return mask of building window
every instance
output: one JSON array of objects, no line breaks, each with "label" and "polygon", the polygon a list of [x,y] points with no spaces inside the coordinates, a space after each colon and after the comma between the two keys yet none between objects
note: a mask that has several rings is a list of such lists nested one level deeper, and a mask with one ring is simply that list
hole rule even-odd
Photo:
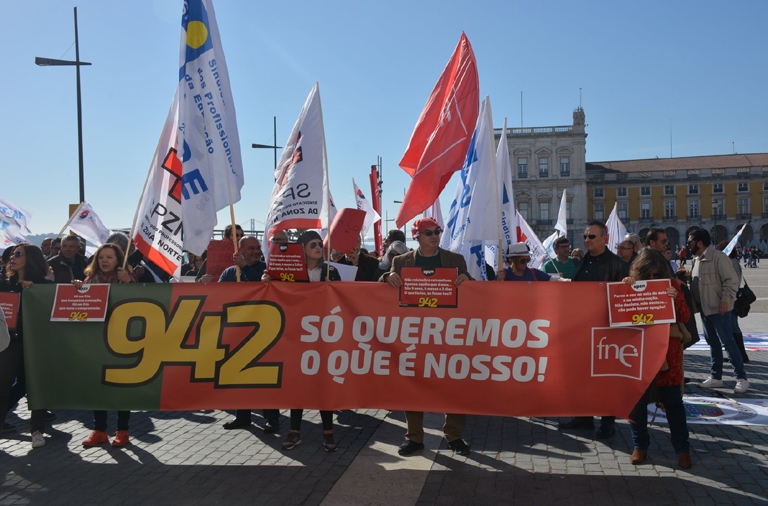
[{"label": "building window", "polygon": [[675,205],[675,201],[665,201],[664,204],[664,218],[667,219],[672,219],[676,218]]},{"label": "building window", "polygon": [[644,186],[640,187],[640,195],[643,196],[649,196],[651,195],[651,191],[650,186]]},{"label": "building window", "polygon": [[763,189],[764,191],[768,191],[768,182],[764,182],[764,186]]},{"label": "building window", "polygon": [[698,195],[699,193],[699,185],[697,184],[689,184],[689,186],[688,193],[691,195]]},{"label": "building window", "polygon": [[688,200],[688,219],[699,219],[699,200]]},{"label": "building window", "polygon": [[604,189],[602,188],[596,188],[593,190],[593,194],[595,198],[603,198],[604,196]]},{"label": "building window", "polygon": [[600,203],[594,205],[594,219],[597,220],[604,220],[604,204]]},{"label": "building window", "polygon": [[750,208],[749,210],[750,204],[750,199],[748,198],[739,198],[738,201],[738,209],[737,213],[742,216],[749,215],[750,213]]},{"label": "building window", "polygon": [[566,219],[569,220],[571,219],[571,201],[566,200]]},{"label": "building window", "polygon": [[640,206],[640,218],[643,219],[650,219],[651,217],[651,203],[649,202],[642,202]]},{"label": "building window", "polygon": [[749,183],[747,182],[738,182],[738,192],[748,192],[749,190]]},{"label": "building window", "polygon": [[620,197],[626,197],[627,195],[627,188],[625,187],[618,187],[617,190],[617,196]]},{"label": "building window", "polygon": [[518,158],[518,178],[527,178],[528,170],[528,162],[527,158]]},{"label": "building window", "polygon": [[764,197],[763,202],[763,215],[768,214],[768,197]]},{"label": "building window", "polygon": [[712,203],[712,214],[718,216],[718,218],[723,217],[724,217],[724,203],[722,199],[715,199]]},{"label": "building window", "polygon": [[529,202],[519,202],[518,205],[518,212],[519,210],[521,216],[527,221],[530,219],[529,216],[530,205]]},{"label": "building window", "polygon": [[543,221],[547,221],[550,220],[549,213],[549,202],[539,202],[539,219]]},{"label": "building window", "polygon": [[565,158],[560,158],[560,173],[561,177],[566,177],[570,176],[570,158],[568,157],[563,157]]},{"label": "building window", "polygon": [[619,218],[623,220],[627,220],[628,218],[628,204],[625,202],[619,202],[621,203],[617,203],[617,214]]},{"label": "building window", "polygon": [[548,166],[548,158],[540,158],[538,159],[539,169],[539,177],[546,178],[547,178],[549,173]]},{"label": "building window", "polygon": [[715,193],[723,193],[723,184],[721,183],[714,183],[712,192]]},{"label": "building window", "polygon": [[675,195],[675,186],[673,185],[665,185],[664,188],[664,195]]}]

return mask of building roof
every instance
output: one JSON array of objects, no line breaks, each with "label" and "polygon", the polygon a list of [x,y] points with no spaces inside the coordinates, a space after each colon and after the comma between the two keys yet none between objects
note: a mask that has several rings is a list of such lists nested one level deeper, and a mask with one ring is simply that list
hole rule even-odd
[{"label": "building roof", "polygon": [[768,153],[754,153],[752,154],[742,154],[699,156],[675,158],[663,158],[632,160],[600,162],[586,162],[586,172],[618,172],[622,173],[641,172],[668,171],[674,170],[719,169],[750,167],[768,167]]}]

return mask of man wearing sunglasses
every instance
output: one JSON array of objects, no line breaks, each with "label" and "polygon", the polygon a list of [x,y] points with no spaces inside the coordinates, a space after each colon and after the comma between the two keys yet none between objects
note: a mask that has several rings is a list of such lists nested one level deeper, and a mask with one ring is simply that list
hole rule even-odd
[{"label": "man wearing sunglasses", "polygon": [[[589,223],[584,233],[584,244],[587,252],[584,258],[577,266],[573,281],[619,282],[629,275],[629,267],[627,263],[607,248],[608,235],[606,225],[598,220]],[[615,416],[602,416],[600,427],[594,436],[599,439],[607,439],[615,433]],[[560,424],[560,427],[568,429],[594,429],[594,422],[592,417],[576,417],[571,420]]]},{"label": "man wearing sunglasses", "polygon": [[[413,238],[417,240],[419,245],[417,249],[395,257],[392,262],[391,270],[380,277],[379,281],[388,283],[397,289],[403,284],[400,274],[402,267],[410,267],[435,268],[441,267],[457,269],[457,277],[454,283],[458,286],[472,279],[468,273],[465,260],[462,255],[439,248],[441,230],[437,222],[431,218],[422,218],[414,222],[411,230]],[[407,426],[406,441],[400,446],[398,453],[402,456],[407,456],[424,448],[423,412],[417,412],[405,411]],[[443,429],[448,445],[456,454],[464,456],[469,455],[470,451],[468,445],[461,439],[465,423],[465,414],[446,414]]]}]

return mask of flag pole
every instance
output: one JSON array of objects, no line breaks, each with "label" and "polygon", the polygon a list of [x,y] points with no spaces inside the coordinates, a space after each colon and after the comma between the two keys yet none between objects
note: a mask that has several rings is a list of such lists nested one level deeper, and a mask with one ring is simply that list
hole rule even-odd
[{"label": "flag pole", "polygon": [[85,203],[83,200],[78,206],[71,216],[70,216],[68,220],[56,237],[57,240],[64,232],[69,226],[76,215],[77,215]]},{"label": "flag pole", "polygon": [[[238,244],[236,234],[236,226],[235,219],[233,203],[229,205],[231,218],[232,226],[231,238],[233,242],[234,246],[234,254],[238,253]],[[241,271],[239,266],[235,263],[236,271],[236,278],[237,282],[241,282]]]}]

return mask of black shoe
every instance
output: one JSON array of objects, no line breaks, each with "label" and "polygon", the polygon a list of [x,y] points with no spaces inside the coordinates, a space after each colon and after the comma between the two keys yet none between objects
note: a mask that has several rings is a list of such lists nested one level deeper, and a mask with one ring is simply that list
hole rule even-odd
[{"label": "black shoe", "polygon": [[267,434],[273,434],[279,432],[279,419],[275,418],[269,418],[264,426],[264,432]]},{"label": "black shoe", "polygon": [[50,411],[46,411],[46,413],[44,419],[46,421],[52,421],[56,419],[56,414]]},{"label": "black shoe", "polygon": [[408,456],[412,454],[417,451],[424,449],[424,444],[415,442],[410,440],[406,440],[398,449],[398,454],[402,456]]},{"label": "black shoe", "polygon": [[691,379],[687,377],[685,377],[684,380],[684,384],[687,384],[691,382]]},{"label": "black shoe", "polygon": [[456,440],[448,442],[448,446],[457,454],[463,456],[468,456],[470,453],[470,449],[468,445],[461,438]]},{"label": "black shoe", "polygon": [[250,426],[252,420],[248,419],[240,419],[236,418],[222,425],[224,429],[229,430],[246,427]]},{"label": "black shoe", "polygon": [[9,423],[3,423],[1,430],[0,428],[0,433],[5,433],[12,432],[16,431],[16,426]]},{"label": "black shoe", "polygon": [[560,428],[567,429],[594,429],[594,422],[592,417],[576,417],[567,422],[561,422],[559,425]]},{"label": "black shoe", "polygon": [[616,429],[615,428],[615,424],[610,424],[600,426],[595,435],[596,439],[606,439],[615,434]]}]

